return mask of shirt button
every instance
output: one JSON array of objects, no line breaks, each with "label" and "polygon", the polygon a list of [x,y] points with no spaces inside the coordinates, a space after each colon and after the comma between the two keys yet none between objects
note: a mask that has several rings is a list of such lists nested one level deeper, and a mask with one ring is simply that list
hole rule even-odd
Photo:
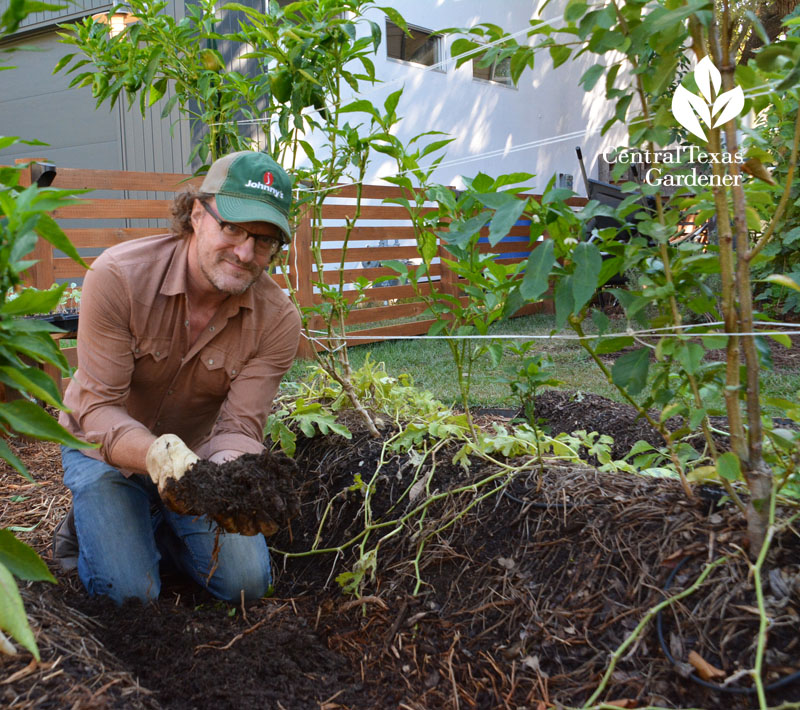
[{"label": "shirt button", "polygon": [[155,355],[158,356],[160,356],[160,351],[156,351]]},{"label": "shirt button", "polygon": [[189,325],[189,320],[186,320],[184,325],[186,326],[184,327],[188,327]]},{"label": "shirt button", "polygon": [[212,365],[214,364],[214,360],[213,359],[209,359],[208,363],[210,364],[208,365]]},{"label": "shirt button", "polygon": [[135,350],[136,353],[139,353],[140,352],[140,348],[137,347]]},{"label": "shirt button", "polygon": [[214,326],[210,326],[209,330],[212,332],[216,329],[215,328]]},{"label": "shirt button", "polygon": [[232,369],[232,374],[235,375],[237,374],[237,370],[235,368],[233,371]]},{"label": "shirt button", "polygon": [[167,393],[168,395],[172,395],[174,394],[174,390],[170,389],[170,391],[169,389]]}]

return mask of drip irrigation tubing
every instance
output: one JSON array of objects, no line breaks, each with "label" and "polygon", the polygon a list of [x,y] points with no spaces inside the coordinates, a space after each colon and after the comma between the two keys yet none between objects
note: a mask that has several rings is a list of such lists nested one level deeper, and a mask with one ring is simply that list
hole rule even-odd
[{"label": "drip irrigation tubing", "polygon": [[[756,687],[746,688],[732,685],[728,686],[711,683],[692,673],[687,678],[702,686],[721,693],[755,695],[757,691]],[[677,668],[679,664],[671,654],[664,639],[662,610],[656,614],[657,635],[662,651],[668,660]],[[797,671],[763,687],[765,692],[774,691],[800,680],[800,671]],[[679,571],[691,558],[687,557],[680,561],[672,571],[666,581],[663,591],[667,592]]]}]

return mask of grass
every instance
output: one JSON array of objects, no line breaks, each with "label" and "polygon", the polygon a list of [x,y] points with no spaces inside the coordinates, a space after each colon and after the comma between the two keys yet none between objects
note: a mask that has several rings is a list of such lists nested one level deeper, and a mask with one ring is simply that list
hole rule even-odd
[{"label": "grass", "polygon": [[[352,365],[355,369],[361,366],[368,354],[373,361],[385,363],[387,372],[392,375],[408,373],[418,387],[428,390],[438,399],[449,405],[460,401],[457,379],[449,347],[444,340],[396,340],[351,347],[349,351]],[[564,388],[598,394],[616,401],[623,401],[617,390],[607,382],[603,374],[576,340],[555,338],[539,340],[530,353],[548,354],[553,360],[553,376],[565,382]],[[516,403],[507,384],[501,379],[512,377],[521,364],[521,358],[511,353],[506,349],[500,364],[496,369],[486,354],[476,364],[471,387],[471,406],[490,407],[514,407]],[[554,317],[550,315],[531,315],[497,324],[490,329],[492,335],[550,335],[555,328]],[[765,373],[761,383],[765,396],[795,397],[800,389],[800,371],[779,370]],[[291,381],[302,380],[310,365],[309,361],[297,361],[285,378]],[[624,331],[626,326],[624,319],[612,322],[611,330],[617,332]],[[566,329],[555,335],[571,335],[573,331]],[[710,404],[722,408],[722,400]],[[515,341],[503,340],[504,344],[510,345]]]}]

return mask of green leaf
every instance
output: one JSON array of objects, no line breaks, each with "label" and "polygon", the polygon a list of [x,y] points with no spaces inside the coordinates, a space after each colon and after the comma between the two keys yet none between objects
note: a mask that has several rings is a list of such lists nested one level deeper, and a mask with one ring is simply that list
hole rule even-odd
[{"label": "green leaf", "polygon": [[526,206],[526,200],[512,198],[512,200],[497,210],[491,220],[490,224],[489,241],[492,246],[496,245],[503,237],[507,236],[510,230],[516,223],[519,219]]},{"label": "green leaf", "polygon": [[45,291],[41,291],[31,288],[26,289],[19,293],[17,298],[5,302],[0,310],[5,315],[12,316],[49,313],[57,306],[67,284],[63,284],[57,287]]},{"label": "green leaf", "polygon": [[597,309],[593,309],[590,317],[597,328],[600,335],[603,335],[607,331],[610,326],[610,319],[601,311]]},{"label": "green leaf", "polygon": [[408,27],[406,22],[402,15],[394,8],[387,6],[378,6],[377,9],[382,10],[386,14],[390,21],[401,28],[404,32],[408,33]]},{"label": "green leaf", "polygon": [[616,352],[630,346],[635,342],[632,336],[612,336],[610,337],[602,338],[597,344],[594,351],[598,354],[606,354]]},{"label": "green leaf", "polygon": [[501,343],[492,343],[486,347],[489,354],[494,368],[498,367],[502,359],[503,351],[503,347]]},{"label": "green leaf", "polygon": [[794,279],[787,275],[783,274],[771,274],[762,280],[780,285],[796,291],[800,291],[800,285]]},{"label": "green leaf", "polygon": [[579,81],[579,85],[584,86],[584,91],[588,92],[592,90],[598,81],[603,75],[605,71],[605,66],[596,64],[591,67],[584,73]]},{"label": "green leaf", "polygon": [[555,45],[548,48],[553,62],[553,67],[554,69],[563,64],[571,57],[571,50],[569,47],[561,45]]},{"label": "green leaf", "polygon": [[39,406],[26,400],[17,400],[0,404],[0,419],[16,432],[41,440],[54,441],[75,448],[97,448],[98,445],[91,444],[81,441],[73,436]]},{"label": "green leaf", "polygon": [[[41,214],[36,226],[36,231],[38,235],[48,241],[57,249],[62,251],[69,257],[78,263],[83,267],[88,269],[89,265],[83,260],[76,249],[53,218],[47,214]],[[76,201],[71,201],[71,204],[81,204]]]},{"label": "green leaf", "polygon": [[354,112],[363,112],[374,116],[376,112],[372,103],[366,100],[360,99],[343,106],[339,109],[341,113]]},{"label": "green leaf", "polygon": [[636,396],[646,387],[650,361],[650,348],[641,348],[619,357],[612,368],[612,380],[615,385],[623,389],[631,396]]},{"label": "green leaf", "polygon": [[0,529],[0,564],[4,565],[17,578],[28,581],[47,581],[55,584],[57,582],[45,563],[31,547],[19,540],[8,529]]},{"label": "green leaf", "polygon": [[536,301],[547,291],[549,284],[549,274],[555,262],[554,247],[554,240],[546,239],[538,244],[530,254],[525,268],[525,272],[520,289],[522,296],[528,301]]},{"label": "green leaf", "polygon": [[24,647],[32,653],[38,662],[40,657],[33,633],[29,625],[22,600],[16,583],[11,573],[4,565],[0,564],[0,629],[8,633]]},{"label": "green leaf", "polygon": [[487,210],[476,216],[469,219],[465,222],[451,225],[450,231],[440,232],[438,234],[446,244],[453,245],[463,248],[466,247],[470,240],[478,234],[491,218],[492,213]]},{"label": "green leaf", "polygon": [[697,373],[705,354],[705,349],[700,345],[696,343],[689,343],[691,344],[681,346],[676,354],[676,358],[683,368],[688,374],[693,375]]},{"label": "green leaf", "polygon": [[5,383],[10,384],[19,391],[33,396],[56,408],[62,408],[63,404],[61,400],[60,391],[51,377],[41,370],[35,367],[20,369],[12,367],[0,366],[0,377]]},{"label": "green leaf", "polygon": [[739,458],[734,452],[726,452],[717,458],[717,470],[720,476],[730,481],[740,480],[742,476]]},{"label": "green leaf", "polygon": [[33,478],[26,468],[23,462],[13,453],[4,439],[0,438],[0,459],[4,459],[6,461],[26,479],[31,482],[35,482]]},{"label": "green leaf", "polygon": [[602,265],[602,257],[598,249],[593,243],[582,242],[575,246],[572,256],[575,265],[574,276],[572,284],[574,304],[572,313],[577,313],[591,298],[597,289],[598,279]]},{"label": "green leaf", "polygon": [[561,329],[566,323],[568,318],[574,311],[574,303],[572,285],[573,276],[571,275],[562,278],[557,284],[554,296],[556,316],[556,328]]}]

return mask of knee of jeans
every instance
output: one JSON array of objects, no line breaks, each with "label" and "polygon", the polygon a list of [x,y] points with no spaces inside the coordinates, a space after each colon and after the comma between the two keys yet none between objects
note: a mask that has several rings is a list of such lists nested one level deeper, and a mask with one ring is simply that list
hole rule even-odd
[{"label": "knee of jeans", "polygon": [[252,564],[237,570],[228,570],[222,574],[215,574],[208,583],[208,589],[215,597],[228,602],[239,602],[244,591],[244,598],[248,601],[263,598],[269,591],[272,580],[271,572],[268,560],[263,560],[254,559]]},{"label": "knee of jeans", "polygon": [[84,585],[91,596],[107,596],[119,606],[130,599],[138,600],[144,604],[154,601],[159,598],[161,587],[160,576],[149,573],[140,577],[116,581],[98,578],[84,579]]}]

